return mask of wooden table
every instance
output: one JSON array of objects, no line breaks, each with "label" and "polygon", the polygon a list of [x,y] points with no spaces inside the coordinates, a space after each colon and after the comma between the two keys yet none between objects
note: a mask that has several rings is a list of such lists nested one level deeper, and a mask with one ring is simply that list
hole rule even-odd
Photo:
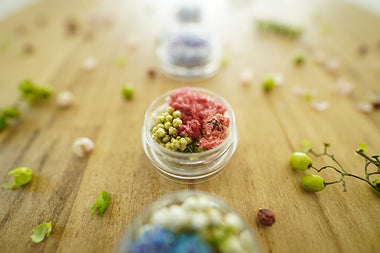
[{"label": "wooden table", "polygon": [[[251,226],[256,234],[264,252],[380,252],[380,222],[379,214],[380,200],[365,183],[347,177],[347,192],[342,192],[341,184],[332,185],[322,192],[310,193],[303,190],[300,181],[305,172],[292,170],[289,165],[289,158],[292,152],[300,150],[300,141],[305,138],[312,141],[316,150],[322,151],[324,141],[331,144],[331,151],[346,169],[355,174],[363,175],[364,160],[354,154],[360,141],[368,144],[368,153],[374,155],[380,152],[380,111],[362,113],[356,106],[357,101],[369,101],[368,91],[380,95],[380,19],[349,4],[329,1],[291,1],[283,2],[225,1],[213,7],[211,12],[220,24],[216,29],[222,39],[225,53],[231,62],[212,79],[200,82],[184,83],[171,80],[160,74],[152,80],[147,75],[148,68],[158,69],[155,53],[156,37],[166,26],[161,23],[165,8],[159,1],[136,1],[52,0],[39,2],[0,23],[0,37],[2,48],[0,54],[0,107],[14,104],[19,98],[17,86],[22,79],[29,78],[39,83],[49,83],[57,94],[66,89],[75,95],[75,104],[69,109],[60,109],[54,99],[39,106],[22,106],[22,122],[0,133],[0,178],[2,183],[12,182],[7,172],[19,166],[28,166],[34,171],[34,178],[29,184],[12,191],[4,188],[0,189],[0,252],[111,252],[116,247],[125,228],[144,206],[163,195],[182,189],[198,189],[217,195],[237,210]],[[145,111],[154,98],[168,91],[185,85],[205,88],[216,92],[229,101],[236,114],[240,138],[236,153],[223,173],[211,181],[195,185],[178,184],[161,177],[154,169],[142,149],[140,135]],[[252,20],[265,13],[269,6],[274,17],[303,26],[304,34],[297,41],[257,32]],[[339,75],[330,75],[323,67],[313,62],[313,52],[320,50],[341,60],[342,70]],[[95,142],[96,147],[87,158],[79,158],[74,155],[71,147],[74,139],[85,135]],[[330,107],[324,111],[315,111],[303,97],[293,95],[293,86],[298,86],[315,93],[314,101],[329,101]],[[260,82],[268,73],[279,72],[285,76],[285,83],[266,95],[262,90]],[[53,229],[51,235],[40,244],[33,243],[30,238],[33,228],[44,221],[52,221]],[[91,208],[98,194],[104,190],[110,193],[111,199],[105,214],[91,216]],[[259,208],[270,208],[276,215],[276,222],[271,228],[257,224],[256,214]],[[337,96],[333,91],[339,77],[344,77],[355,86],[350,96]],[[121,95],[121,85],[128,81],[134,82],[136,90],[132,101],[125,101]],[[240,71],[248,67],[254,71],[255,77],[251,85],[242,85],[239,80]],[[71,16],[77,18],[81,24],[74,34],[67,34],[65,23]],[[293,58],[296,50],[303,50],[306,56],[306,63],[300,67],[293,66]],[[98,57],[98,65],[91,71],[82,70],[83,61],[90,56]],[[322,174],[326,181],[334,181],[338,175],[328,171]],[[313,158],[317,167],[331,162],[326,158]],[[29,54],[22,53],[28,42],[35,48],[34,52]],[[358,48],[364,44],[369,51],[364,55],[358,55]],[[131,47],[133,41],[137,42],[137,47]],[[124,57],[127,64],[120,64]]]}]

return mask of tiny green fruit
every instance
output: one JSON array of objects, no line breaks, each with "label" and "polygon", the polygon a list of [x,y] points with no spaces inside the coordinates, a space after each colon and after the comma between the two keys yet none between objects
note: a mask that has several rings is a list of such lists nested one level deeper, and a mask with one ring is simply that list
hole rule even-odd
[{"label": "tiny green fruit", "polygon": [[376,178],[371,182],[376,188],[375,190],[372,186],[371,188],[379,197],[380,195],[380,177],[377,178]]},{"label": "tiny green fruit", "polygon": [[295,152],[291,155],[290,160],[290,165],[294,168],[300,170],[305,170],[309,169],[313,162],[311,158],[306,154],[302,152]]},{"label": "tiny green fruit", "polygon": [[122,89],[122,93],[125,99],[129,100],[133,98],[134,94],[134,85],[131,83],[127,83],[123,85]]},{"label": "tiny green fruit", "polygon": [[304,175],[302,179],[302,185],[305,190],[311,192],[317,192],[325,189],[326,185],[324,180],[321,176],[317,175],[307,174],[308,175]]}]

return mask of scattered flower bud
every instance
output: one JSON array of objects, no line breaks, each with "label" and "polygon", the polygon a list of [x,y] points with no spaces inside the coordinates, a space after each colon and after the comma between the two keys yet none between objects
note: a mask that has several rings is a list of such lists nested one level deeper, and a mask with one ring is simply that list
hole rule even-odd
[{"label": "scattered flower bud", "polygon": [[133,98],[134,94],[134,85],[131,83],[127,83],[123,85],[122,89],[122,93],[125,99],[129,100]]},{"label": "scattered flower bud", "polygon": [[72,93],[71,93],[67,91],[62,91],[64,92],[59,93],[57,97],[57,102],[58,106],[63,107],[61,108],[66,108],[71,106],[73,101],[73,97]]},{"label": "scattered flower bud", "polygon": [[335,93],[341,96],[346,96],[351,93],[353,89],[353,85],[345,79],[340,77],[335,86]]},{"label": "scattered flower bud", "polygon": [[341,64],[339,60],[340,59],[334,58],[329,59],[325,64],[325,67],[327,71],[333,74],[338,74],[341,70]]},{"label": "scattered flower bud", "polygon": [[275,216],[273,212],[269,209],[259,209],[258,214],[258,219],[260,223],[266,226],[272,226],[275,222]]},{"label": "scattered flower bud", "polygon": [[371,103],[366,102],[362,101],[358,101],[356,104],[356,108],[357,107],[359,111],[366,113],[373,111],[373,107]]},{"label": "scattered flower bud", "polygon": [[83,157],[84,156],[88,153],[92,151],[94,147],[94,144],[92,140],[86,137],[81,137],[77,139],[76,139],[73,144],[72,147],[75,155],[79,157]]},{"label": "scattered flower bud", "polygon": [[330,105],[329,102],[325,101],[319,101],[321,102],[313,101],[312,100],[311,107],[317,111],[323,111],[328,109]]},{"label": "scattered flower bud", "polygon": [[98,64],[98,60],[97,58],[93,56],[88,56],[90,57],[87,57],[84,61],[82,65],[82,68],[87,71],[90,71],[94,69]]},{"label": "scattered flower bud", "polygon": [[239,77],[240,82],[245,85],[247,85],[251,84],[254,78],[254,74],[252,70],[249,68],[244,69],[240,74]]}]

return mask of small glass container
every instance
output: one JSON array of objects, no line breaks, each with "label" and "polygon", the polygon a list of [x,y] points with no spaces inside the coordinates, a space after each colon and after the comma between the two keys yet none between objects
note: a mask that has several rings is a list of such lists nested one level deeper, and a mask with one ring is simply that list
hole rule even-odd
[{"label": "small glass container", "polygon": [[235,151],[238,143],[238,133],[234,111],[226,100],[213,92],[200,88],[190,88],[215,99],[226,107],[225,117],[230,119],[230,124],[228,128],[227,136],[221,144],[211,149],[197,153],[184,153],[168,149],[158,143],[152,136],[150,131],[158,114],[164,111],[168,106],[169,95],[178,90],[173,90],[155,99],[146,111],[144,123],[142,129],[142,145],[146,154],[157,171],[162,175],[171,180],[182,183],[192,184],[206,181],[214,177],[220,173],[228,163]]},{"label": "small glass container", "polygon": [[117,250],[120,253],[130,253],[161,252],[169,253],[176,252],[185,252],[218,253],[223,252],[252,253],[261,252],[261,250],[255,236],[250,229],[248,225],[240,215],[222,200],[210,194],[200,191],[180,191],[174,193],[168,194],[157,200],[145,208],[131,223],[128,227]]},{"label": "small glass container", "polygon": [[220,67],[221,49],[220,41],[208,26],[203,17],[201,4],[193,1],[179,1],[180,3],[177,8],[171,29],[160,37],[159,44],[156,51],[161,71],[166,75],[174,79],[179,80],[191,81],[203,79],[211,77],[216,74]]}]

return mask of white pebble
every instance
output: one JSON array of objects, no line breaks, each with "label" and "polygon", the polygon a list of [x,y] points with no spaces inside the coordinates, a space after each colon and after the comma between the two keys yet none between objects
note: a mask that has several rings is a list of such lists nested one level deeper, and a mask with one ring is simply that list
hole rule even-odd
[{"label": "white pebble", "polygon": [[245,69],[240,73],[239,78],[240,82],[245,85],[248,85],[252,83],[254,76],[254,74],[252,70],[248,68]]},{"label": "white pebble", "polygon": [[89,71],[93,70],[98,64],[98,60],[97,58],[93,56],[88,56],[90,57],[87,57],[84,61],[82,65],[83,69]]},{"label": "white pebble", "polygon": [[57,97],[57,102],[58,106],[65,108],[71,106],[73,101],[73,97],[72,93],[71,93],[67,91],[63,91],[59,93]]},{"label": "white pebble", "polygon": [[359,111],[367,113],[368,112],[369,112],[373,111],[373,107],[371,103],[360,101],[356,103],[356,105]]},{"label": "white pebble", "polygon": [[232,230],[238,233],[244,228],[244,224],[239,216],[233,213],[229,213],[224,217],[224,221],[225,225],[230,227],[234,229]]},{"label": "white pebble", "polygon": [[86,137],[80,137],[75,140],[72,146],[75,155],[82,157],[86,155],[88,153],[93,150],[94,146],[94,144],[92,140]]},{"label": "white pebble", "polygon": [[335,86],[335,93],[341,96],[346,96],[350,93],[351,93],[354,87],[352,84],[345,79],[340,77]]},{"label": "white pebble", "polygon": [[330,105],[328,101],[312,101],[311,103],[311,107],[317,111],[323,111],[328,109]]}]

